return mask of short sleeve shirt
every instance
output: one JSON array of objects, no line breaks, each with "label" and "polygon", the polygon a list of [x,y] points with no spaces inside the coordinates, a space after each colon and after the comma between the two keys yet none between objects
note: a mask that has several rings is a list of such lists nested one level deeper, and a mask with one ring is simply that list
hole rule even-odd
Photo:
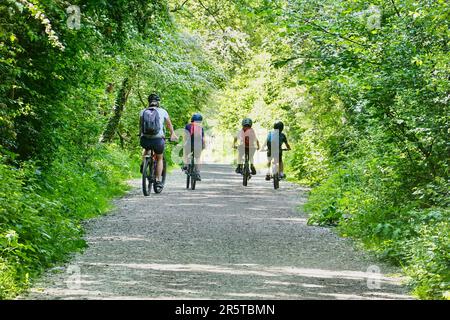
[{"label": "short sleeve shirt", "polygon": [[276,140],[278,136],[275,131],[270,131],[267,137],[267,146],[269,150],[271,149],[272,145],[272,144],[276,145],[278,144],[280,151],[282,148],[283,143],[287,144],[287,138],[285,134],[284,133],[280,133],[279,136],[279,141],[275,141],[275,138]]},{"label": "short sleeve shirt", "polygon": [[[164,125],[166,120],[169,119],[169,115],[167,111],[165,109],[161,108],[156,108],[157,111],[159,115],[160,121],[160,128],[161,128],[158,134],[154,136],[153,136],[149,138],[164,138],[165,136],[165,129]],[[143,113],[146,109],[145,109],[141,111],[140,116],[141,118],[143,114]]]},{"label": "short sleeve shirt", "polygon": [[194,147],[194,141],[198,141],[200,145],[204,146],[204,130],[202,126],[198,124],[190,123],[185,126],[185,130],[188,135],[190,135],[190,145]]},{"label": "short sleeve shirt", "polygon": [[255,132],[252,128],[244,128],[240,130],[237,137],[240,142],[241,145],[244,145],[244,143],[246,147],[256,147],[257,138]]},{"label": "short sleeve shirt", "polygon": [[185,130],[191,135],[191,137],[197,136],[196,137],[200,135],[200,129],[201,131],[201,135],[203,139],[204,135],[204,130],[202,126],[200,125],[190,123],[185,126]]}]

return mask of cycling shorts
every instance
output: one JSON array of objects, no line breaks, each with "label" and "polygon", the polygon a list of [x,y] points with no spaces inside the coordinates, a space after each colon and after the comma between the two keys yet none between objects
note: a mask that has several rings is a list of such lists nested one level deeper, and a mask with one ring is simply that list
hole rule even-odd
[{"label": "cycling shorts", "polygon": [[141,147],[147,150],[153,150],[155,154],[162,154],[164,153],[165,145],[165,139],[163,138],[150,138],[145,136],[141,136],[140,141]]}]

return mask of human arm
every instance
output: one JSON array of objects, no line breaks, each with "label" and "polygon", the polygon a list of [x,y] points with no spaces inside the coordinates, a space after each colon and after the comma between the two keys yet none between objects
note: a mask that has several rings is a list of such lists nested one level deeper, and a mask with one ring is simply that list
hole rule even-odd
[{"label": "human arm", "polygon": [[237,143],[237,139],[238,140],[236,136],[235,135],[233,142],[233,149],[236,149],[237,148],[237,144],[236,146]]},{"label": "human arm", "polygon": [[169,116],[167,116],[166,121],[165,120],[166,125],[170,132],[170,140],[172,141],[176,141],[178,140],[178,136],[175,134],[171,120]]},{"label": "human arm", "polygon": [[287,141],[286,144],[287,150],[291,150],[291,147]]},{"label": "human arm", "polygon": [[190,141],[190,130],[189,125],[186,125],[185,128],[183,136],[183,142],[186,143],[188,141]]},{"label": "human arm", "polygon": [[261,149],[260,148],[260,143],[256,135],[256,131],[255,133],[254,129],[251,129],[250,134],[249,133],[251,141],[255,141],[257,146],[257,150]]},{"label": "human arm", "polygon": [[204,129],[202,126],[202,149],[205,149],[206,147],[206,143]]},{"label": "human arm", "polygon": [[287,148],[287,150],[291,150],[291,146],[289,144],[286,136],[285,135],[284,142]]},{"label": "human arm", "polygon": [[139,118],[139,136],[140,138],[143,134],[142,130],[143,126],[143,112],[145,111],[141,111]]}]

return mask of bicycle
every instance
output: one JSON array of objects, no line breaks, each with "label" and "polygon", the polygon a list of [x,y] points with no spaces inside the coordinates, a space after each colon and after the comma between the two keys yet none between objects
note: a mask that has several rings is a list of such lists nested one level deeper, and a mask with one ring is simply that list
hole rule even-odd
[{"label": "bicycle", "polygon": [[[243,186],[247,186],[248,184],[248,182],[251,178],[251,172],[249,158],[249,148],[247,147],[244,148],[245,152],[244,163],[242,169],[242,171],[240,172],[243,177]],[[238,149],[238,147],[237,146],[233,146],[233,149]]]},{"label": "bicycle", "polygon": [[[279,162],[277,163],[274,161],[272,169],[272,174],[270,177],[271,180],[273,180],[273,185],[275,190],[279,188],[279,184],[281,179],[279,171]],[[287,149],[283,148],[282,151],[288,151],[291,149]],[[267,148],[266,150],[262,150],[262,152],[267,151]]]},{"label": "bicycle", "polygon": [[[150,153],[151,154],[147,154],[144,159],[142,174],[142,187],[144,196],[149,196],[151,192],[152,186],[155,193],[158,194],[162,192],[162,188],[158,188],[155,184],[156,180],[156,174],[157,160],[156,155],[152,149]],[[161,183],[164,185],[166,178],[166,160],[163,155],[163,170],[161,179]]]},{"label": "bicycle", "polygon": [[193,153],[191,153],[190,156],[191,160],[186,171],[185,172],[187,176],[186,179],[186,189],[189,189],[190,186],[192,190],[195,190],[196,184],[196,183],[198,180],[198,171],[195,164],[195,158],[193,155]]},{"label": "bicycle", "polygon": [[[153,185],[154,192],[158,194],[162,192],[163,188],[159,188],[155,185],[156,179],[157,157],[152,149],[149,155],[148,153],[144,158],[142,169],[142,187],[144,196],[149,196]],[[164,185],[166,180],[167,165],[166,160],[163,153],[163,169],[162,173],[161,180],[162,185]],[[177,141],[171,141],[168,137],[164,138],[167,143],[172,144],[177,143]]]}]

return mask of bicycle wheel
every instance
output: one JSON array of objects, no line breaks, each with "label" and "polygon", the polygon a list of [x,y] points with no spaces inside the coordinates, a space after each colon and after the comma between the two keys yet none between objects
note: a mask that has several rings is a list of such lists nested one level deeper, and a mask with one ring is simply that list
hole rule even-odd
[{"label": "bicycle wheel", "polygon": [[250,172],[248,165],[248,164],[247,162],[244,166],[243,171],[243,186],[247,186],[248,184],[248,183]]},{"label": "bicycle wheel", "polygon": [[191,183],[191,189],[194,190],[195,190],[196,184],[196,180],[197,182],[195,171],[192,172]]},{"label": "bicycle wheel", "polygon": [[279,180],[280,182],[279,174],[277,173],[275,173],[273,177],[273,179],[274,189],[278,189],[279,187]]},{"label": "bicycle wheel", "polygon": [[192,157],[191,163],[190,165],[191,183],[191,189],[194,190],[195,190],[197,178],[196,175],[196,171],[195,164],[193,156]]},{"label": "bicycle wheel", "polygon": [[188,169],[186,173],[186,189],[189,189],[190,185],[191,171],[191,164],[190,166],[189,164]]},{"label": "bicycle wheel", "polygon": [[248,181],[250,178],[249,158],[249,150],[246,146],[245,151],[245,160],[243,170],[243,186],[247,186],[248,185]]},{"label": "bicycle wheel", "polygon": [[150,158],[145,158],[143,167],[142,176],[142,187],[144,196],[149,196],[150,194],[151,187],[152,181],[151,182],[152,172],[152,159]]}]

